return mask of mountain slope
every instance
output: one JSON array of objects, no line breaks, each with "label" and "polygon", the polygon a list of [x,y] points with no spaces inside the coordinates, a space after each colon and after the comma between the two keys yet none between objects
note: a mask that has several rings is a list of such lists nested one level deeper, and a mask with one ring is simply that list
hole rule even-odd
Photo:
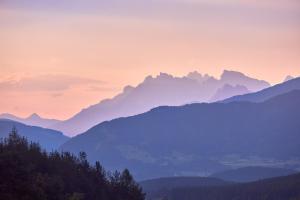
[{"label": "mountain slope", "polygon": [[300,77],[287,81],[265,89],[257,92],[233,97],[226,99],[223,101],[222,102],[226,103],[230,102],[239,101],[261,102],[278,95],[289,92],[293,90],[300,90]]},{"label": "mountain slope", "polygon": [[217,178],[211,177],[162,177],[164,178],[160,178],[147,180],[145,180],[138,183],[143,187],[144,191],[156,191],[162,189],[166,189],[168,190],[173,188],[184,187],[208,186],[210,186],[215,185],[213,186],[222,185],[226,185],[230,183]]},{"label": "mountain slope", "polygon": [[230,170],[225,171],[216,173],[211,175],[210,177],[213,177],[228,181],[237,182],[250,182],[268,178],[283,176],[287,176],[288,175],[297,173],[297,171],[286,169],[280,168],[260,167],[254,166],[256,167],[247,167]]},{"label": "mountain slope", "polygon": [[166,178],[161,178],[142,181],[139,184],[142,188],[145,193],[146,193],[146,199],[159,199],[167,196],[170,191],[177,188],[187,187],[216,186],[220,186],[232,184],[232,183],[221,180],[216,178],[206,177],[164,177]]},{"label": "mountain slope", "polygon": [[[83,132],[95,125],[101,122],[121,117],[131,116],[145,112],[155,107],[164,105],[177,106],[192,102],[208,102],[214,96],[218,89],[224,87],[222,86],[229,83],[233,87],[236,85],[243,85],[245,88],[242,93],[249,87],[251,91],[257,91],[270,86],[267,82],[250,78],[239,72],[227,71],[225,70],[220,80],[207,75],[202,76],[202,75],[196,72],[191,73],[181,78],[162,73],[156,77],[149,76],[140,84],[136,87],[129,86],[125,87],[122,93],[111,99],[104,100],[83,110],[68,120],[58,123],[50,128],[61,131],[68,135],[75,135]],[[241,94],[241,90],[231,90],[229,91],[223,91],[222,96],[227,97],[234,95]]]},{"label": "mountain slope", "polygon": [[35,126],[39,126],[44,128],[48,128],[61,121],[54,119],[46,119],[41,117],[35,113],[34,113],[26,118],[22,118],[6,113],[3,114],[0,114],[0,119],[8,119],[22,123],[28,125]]},{"label": "mountain slope", "polygon": [[222,186],[202,187],[193,187],[179,188],[171,190],[167,195],[167,200],[232,200],[243,200],[247,199],[264,200],[296,200],[300,199],[300,173],[297,174],[274,178],[243,184],[235,184]]},{"label": "mountain slope", "polygon": [[252,165],[280,167],[284,165],[296,168],[300,166],[300,124],[298,120],[300,116],[300,91],[296,90],[261,103],[244,102],[200,104],[194,104],[177,107],[160,107],[153,109],[149,112],[132,117],[122,118],[102,123],[92,128],[85,133],[73,138],[63,145],[61,149],[77,153],[81,151],[87,152],[90,156],[91,161],[101,159],[104,165],[110,169],[121,169],[127,167],[135,174],[138,179],[144,179],[164,176],[185,175],[206,175],[232,167]]},{"label": "mountain slope", "polygon": [[47,151],[51,151],[56,149],[61,145],[66,142],[69,138],[63,135],[61,132],[53,130],[34,126],[30,126],[17,122],[10,120],[4,119],[0,119],[0,138],[3,138],[8,136],[14,126],[18,131],[19,135],[26,137],[29,141],[38,142],[41,146],[41,147],[46,149]]}]

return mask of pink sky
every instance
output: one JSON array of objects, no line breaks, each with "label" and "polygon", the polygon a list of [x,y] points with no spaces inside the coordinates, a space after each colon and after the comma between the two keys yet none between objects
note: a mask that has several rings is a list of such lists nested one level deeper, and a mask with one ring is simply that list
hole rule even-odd
[{"label": "pink sky", "polygon": [[85,107],[98,102],[104,98],[111,97],[120,92],[125,85],[135,85],[142,81],[145,76],[165,72],[179,76],[195,70],[201,73],[208,73],[217,77],[221,74],[223,69],[236,70],[257,78],[266,80],[274,84],[282,81],[286,75],[300,76],[300,4],[298,0],[257,1],[251,0],[154,0],[150,1],[120,0],[103,1],[87,0],[43,0],[1,0],[0,5],[0,89],[1,94],[0,105],[0,113],[7,112],[22,116],[35,112],[47,117],[63,119],[68,118]]}]

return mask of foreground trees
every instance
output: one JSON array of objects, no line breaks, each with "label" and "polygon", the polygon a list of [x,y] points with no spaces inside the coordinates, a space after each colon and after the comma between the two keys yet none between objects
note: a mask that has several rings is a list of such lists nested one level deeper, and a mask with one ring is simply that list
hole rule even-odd
[{"label": "foreground trees", "polygon": [[91,166],[88,162],[85,153],[80,153],[79,158],[67,152],[62,153],[54,152],[48,154],[40,148],[38,144],[34,143],[30,143],[24,138],[19,136],[14,128],[7,139],[2,139],[0,143],[0,199],[11,200],[144,200],[144,195],[141,189],[130,174],[128,170],[125,170],[121,173],[117,172],[111,173],[106,172],[99,162],[96,162],[95,166]]}]

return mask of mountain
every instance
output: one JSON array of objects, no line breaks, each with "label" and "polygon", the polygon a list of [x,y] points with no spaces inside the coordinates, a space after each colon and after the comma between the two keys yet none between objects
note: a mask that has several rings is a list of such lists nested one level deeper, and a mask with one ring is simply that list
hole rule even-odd
[{"label": "mountain", "polygon": [[295,77],[288,75],[284,80],[284,82],[289,81],[295,78]]},{"label": "mountain", "polygon": [[162,199],[167,196],[170,191],[177,188],[196,187],[207,186],[205,187],[212,186],[220,186],[232,184],[232,183],[221,180],[216,178],[204,177],[165,177],[163,178],[162,178],[147,180],[139,182],[139,184],[142,188],[143,190],[146,194],[146,199]]},{"label": "mountain", "polygon": [[268,99],[281,94],[289,92],[293,90],[300,90],[300,77],[293,79],[276,85],[262,90],[257,92],[243,95],[235,96],[232,97],[224,100],[223,103],[225,103],[237,101],[243,101],[258,102],[262,102]]},{"label": "mountain", "polygon": [[262,167],[256,166],[253,166],[249,167],[245,167],[231,170],[227,170],[222,172],[218,172],[214,174],[213,174],[209,177],[213,177],[228,181],[237,182],[249,182],[256,181],[264,179],[282,176],[286,176],[288,175],[297,173],[297,171],[288,169],[280,168]]},{"label": "mountain", "polygon": [[266,88],[270,86],[270,84],[265,81],[261,80],[259,80],[245,76],[243,73],[239,72],[224,70],[223,75],[222,73],[221,78],[220,80],[224,83],[235,86],[236,85],[241,85],[246,87],[251,91],[257,91],[263,88]]},{"label": "mountain", "polygon": [[210,101],[213,102],[219,101],[236,95],[241,95],[246,94],[251,92],[244,86],[240,85],[232,86],[228,84],[226,84],[221,88],[219,88],[214,96],[212,97]]},{"label": "mountain", "polygon": [[113,98],[104,100],[83,110],[68,120],[58,123],[50,127],[50,128],[61,131],[68,135],[76,135],[85,131],[97,124],[101,122],[114,119],[120,117],[130,116],[142,113],[148,111],[153,108],[164,105],[176,106],[185,104],[191,102],[208,102],[214,96],[218,89],[222,88],[226,84],[234,88],[229,90],[223,89],[217,97],[219,99],[223,97],[227,97],[247,92],[247,88],[252,91],[257,91],[270,86],[267,82],[250,78],[241,73],[229,71],[225,70],[220,80],[208,75],[202,75],[197,72],[193,72],[183,77],[174,77],[168,74],[162,73],[156,77],[148,76],[142,83],[135,87],[130,86],[126,86],[122,92]]},{"label": "mountain", "polygon": [[53,130],[34,126],[30,126],[14,121],[6,119],[0,119],[0,138],[3,138],[8,136],[11,131],[13,127],[15,127],[20,135],[25,137],[30,141],[34,142],[38,142],[41,146],[43,148],[47,150],[47,151],[51,151],[56,149],[61,145],[66,142],[69,138],[63,135],[61,132]]},{"label": "mountain", "polygon": [[242,102],[222,103],[205,103],[188,105],[176,107],[165,106],[156,108],[148,112],[130,117],[104,122],[90,129],[86,132],[71,139],[59,149],[77,153],[82,150],[88,153],[92,162],[101,158],[103,166],[109,169],[118,169],[129,168],[138,180],[167,176],[204,176],[233,167],[239,167],[252,165],[294,168],[300,168],[300,124],[298,120],[300,116],[300,89],[278,96],[261,103]]},{"label": "mountain", "polygon": [[231,200],[243,200],[247,199],[264,200],[296,200],[300,199],[300,173],[291,175],[262,180],[255,182],[240,184],[234,184],[222,186],[213,186],[205,187],[207,186],[197,187],[187,187],[177,188],[169,191],[165,196],[160,196],[162,197],[155,200],[161,200],[165,199],[172,200]]},{"label": "mountain", "polygon": [[167,189],[167,190],[180,187],[190,187],[205,186],[209,186],[226,185],[230,183],[231,185],[231,182],[227,182],[223,180],[217,178],[211,177],[163,177],[161,178],[146,180],[139,182],[139,183],[142,187],[144,191],[158,191],[162,189]]},{"label": "mountain", "polygon": [[39,126],[45,128],[47,128],[51,126],[61,121],[54,119],[46,119],[39,116],[38,114],[34,113],[26,118],[22,118],[6,113],[2,114],[0,114],[0,119],[8,119],[22,123],[33,126]]},{"label": "mountain", "polygon": [[215,187],[222,188],[223,185],[227,188],[241,187],[236,182],[252,182],[270,178],[279,177],[282,179],[282,176],[287,176],[293,174],[297,174],[297,171],[280,168],[258,167],[246,167],[233,170],[229,170],[211,175],[210,177],[168,177],[148,180],[142,181],[139,183],[143,189],[146,194],[146,199],[150,200],[167,199],[171,200],[173,195],[171,195],[173,192],[176,193],[181,190],[187,190],[190,188],[201,188],[200,191],[203,187],[210,188],[208,187],[217,188]]}]

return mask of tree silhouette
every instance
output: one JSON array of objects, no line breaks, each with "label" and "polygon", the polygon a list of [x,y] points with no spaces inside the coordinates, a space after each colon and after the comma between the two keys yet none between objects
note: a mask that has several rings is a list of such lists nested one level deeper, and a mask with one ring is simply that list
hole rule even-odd
[{"label": "tree silhouette", "polygon": [[115,171],[114,176],[109,176],[105,169],[101,166],[100,162],[96,162],[95,166],[91,166],[87,160],[87,154],[81,151],[78,158],[67,151],[60,153],[56,151],[49,153],[42,150],[39,144],[35,143],[30,143],[23,137],[19,136],[16,128],[13,128],[8,137],[0,141],[0,199],[11,200],[144,200],[144,195],[141,189],[135,181],[128,170],[125,170],[121,173]]}]

